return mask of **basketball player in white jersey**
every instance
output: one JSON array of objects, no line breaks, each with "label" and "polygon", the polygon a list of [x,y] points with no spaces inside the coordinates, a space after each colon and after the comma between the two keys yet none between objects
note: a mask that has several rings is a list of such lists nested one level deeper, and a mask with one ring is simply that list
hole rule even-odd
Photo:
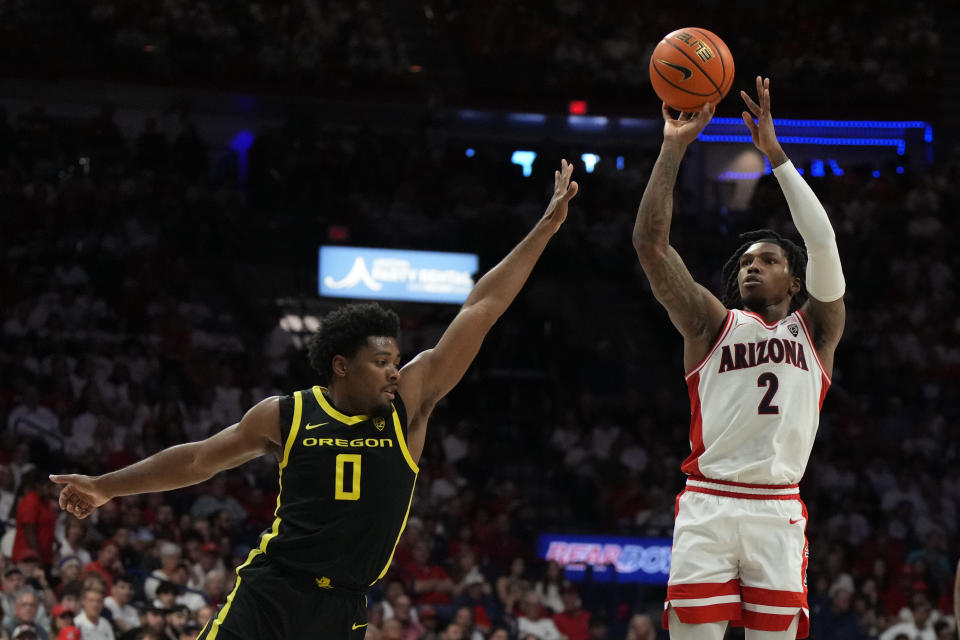
[{"label": "basketball player in white jersey", "polygon": [[714,107],[708,103],[697,113],[685,113],[674,119],[664,104],[664,140],[637,215],[632,241],[653,292],[684,339],[684,363],[692,413],[690,432],[691,453],[681,467],[688,477],[685,491],[678,498],[664,622],[674,640],[720,640],[729,624],[745,627],[747,640],[807,638],[809,627],[806,581],[806,512],[797,490],[814,442],[822,401],[829,385],[835,349],[843,332],[845,285],[833,229],[821,204],[779,146],[770,111],[769,79],[757,78],[757,101],[740,92],[749,110],[742,113],[756,147],[768,157],[807,251],[768,229],[745,235],[743,244],[723,269],[727,287],[723,302],[694,280],[669,241],[673,191],[683,153],[712,118]]}]

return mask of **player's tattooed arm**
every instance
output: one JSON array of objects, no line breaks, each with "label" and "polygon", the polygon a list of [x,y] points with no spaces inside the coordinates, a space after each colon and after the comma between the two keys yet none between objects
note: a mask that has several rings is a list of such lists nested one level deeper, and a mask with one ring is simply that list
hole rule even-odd
[{"label": "player's tattooed arm", "polygon": [[695,281],[679,255],[669,242],[673,205],[673,193],[681,161],[687,147],[699,134],[713,116],[713,107],[708,103],[698,114],[682,114],[674,120],[664,104],[664,142],[641,201],[633,232],[633,245],[656,298],[667,310],[674,325],[684,337],[687,346],[685,360],[688,371],[702,358],[725,319],[727,311],[721,302],[705,288]]}]

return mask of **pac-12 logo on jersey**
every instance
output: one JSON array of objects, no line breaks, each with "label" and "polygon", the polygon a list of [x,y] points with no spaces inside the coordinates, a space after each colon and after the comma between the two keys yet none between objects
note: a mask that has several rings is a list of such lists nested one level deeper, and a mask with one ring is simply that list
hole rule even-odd
[{"label": "pac-12 logo on jersey", "polygon": [[787,327],[789,331],[794,337],[798,337],[799,329],[797,324],[791,324]]},{"label": "pac-12 logo on jersey", "polygon": [[380,431],[384,430],[385,424],[385,419],[381,417],[374,417],[372,420],[374,426]]}]

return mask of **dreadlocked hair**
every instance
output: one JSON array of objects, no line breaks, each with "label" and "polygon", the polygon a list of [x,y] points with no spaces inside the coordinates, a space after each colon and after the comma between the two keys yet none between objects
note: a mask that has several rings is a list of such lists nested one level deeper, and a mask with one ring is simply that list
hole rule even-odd
[{"label": "dreadlocked hair", "polygon": [[365,345],[369,336],[384,336],[396,338],[399,333],[399,317],[394,311],[382,308],[377,303],[348,304],[329,313],[322,319],[320,330],[311,340],[308,347],[308,355],[311,366],[317,373],[323,385],[329,385],[333,374],[332,362],[333,356],[340,355],[349,358],[355,355],[359,349]]},{"label": "dreadlocked hair", "polygon": [[768,229],[761,229],[748,232],[739,235],[742,244],[727,261],[723,266],[722,275],[725,287],[722,303],[728,308],[742,309],[742,302],[738,278],[740,259],[750,246],[758,242],[769,242],[780,246],[783,250],[792,275],[799,278],[801,283],[801,288],[791,299],[790,313],[797,310],[808,298],[805,282],[807,256],[805,248],[786,238],[775,231]]}]

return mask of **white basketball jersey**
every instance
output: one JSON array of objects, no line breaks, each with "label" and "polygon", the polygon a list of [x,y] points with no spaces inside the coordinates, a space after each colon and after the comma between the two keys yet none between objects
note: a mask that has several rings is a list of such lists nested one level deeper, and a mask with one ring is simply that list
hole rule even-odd
[{"label": "white basketball jersey", "polygon": [[767,325],[758,314],[741,310],[730,310],[719,338],[703,362],[686,376],[691,405],[690,452],[681,469],[689,475],[744,483],[777,485],[798,483],[802,477],[812,449],[819,421],[819,411],[831,380],[819,360],[804,316],[799,310],[774,325]]}]

